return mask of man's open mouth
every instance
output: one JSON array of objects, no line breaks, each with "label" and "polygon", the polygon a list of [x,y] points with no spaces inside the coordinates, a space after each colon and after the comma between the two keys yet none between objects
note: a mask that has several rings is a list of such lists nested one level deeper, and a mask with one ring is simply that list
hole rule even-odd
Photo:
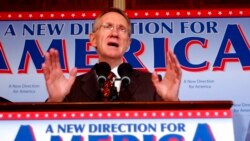
[{"label": "man's open mouth", "polygon": [[108,46],[118,47],[119,46],[118,43],[112,42],[110,42],[109,41]]}]

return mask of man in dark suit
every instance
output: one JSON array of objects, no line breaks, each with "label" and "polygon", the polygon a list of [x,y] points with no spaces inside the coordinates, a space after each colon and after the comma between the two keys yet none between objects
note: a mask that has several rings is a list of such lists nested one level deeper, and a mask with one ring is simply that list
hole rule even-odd
[{"label": "man in dark suit", "polygon": [[[60,66],[58,52],[54,49],[52,49],[45,54],[45,61],[42,66],[44,73],[47,88],[49,96],[47,102],[61,102],[65,101],[74,102],[83,102],[98,101],[99,89],[96,70],[92,69],[87,73],[76,77],[77,69],[73,68],[70,72],[69,79],[64,76]],[[131,26],[130,21],[126,14],[121,9],[112,8],[107,11],[102,12],[95,20],[92,33],[89,36],[91,45],[95,47],[99,58],[99,62],[104,62],[108,63],[114,73],[117,74],[117,69],[119,65],[123,63],[123,56],[130,44],[131,40]],[[143,72],[136,70],[132,70],[131,75],[131,84],[125,89],[121,87],[119,90],[118,96],[119,101],[162,101],[160,100],[169,101],[175,101],[179,100],[178,95],[181,79],[181,68],[176,57],[172,51],[167,51],[167,63],[166,74],[161,81],[155,72],[152,74],[148,72]]]}]

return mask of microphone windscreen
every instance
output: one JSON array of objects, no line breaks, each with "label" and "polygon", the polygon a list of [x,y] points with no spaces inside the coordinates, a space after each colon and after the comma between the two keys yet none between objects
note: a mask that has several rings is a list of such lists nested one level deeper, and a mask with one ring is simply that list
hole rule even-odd
[{"label": "microphone windscreen", "polygon": [[99,63],[94,66],[94,68],[98,77],[97,76],[98,85],[99,83],[99,88],[103,88],[105,82],[107,78],[107,77],[111,71],[111,68],[108,63],[105,62],[101,62]]},{"label": "microphone windscreen", "polygon": [[120,75],[121,79],[122,83],[121,81],[123,87],[126,88],[128,87],[131,81],[130,79],[132,71],[132,67],[131,65],[127,63],[122,63],[124,64],[119,65],[118,70],[118,74]]},{"label": "microphone windscreen", "polygon": [[119,73],[120,77],[124,77],[125,76],[130,77],[131,75],[132,70],[132,66],[128,63],[121,63],[123,64],[119,65],[118,70],[118,75]]},{"label": "microphone windscreen", "polygon": [[103,76],[107,77],[111,70],[111,68],[108,63],[104,62],[99,62],[101,63],[98,63],[95,67],[96,72],[98,76]]}]

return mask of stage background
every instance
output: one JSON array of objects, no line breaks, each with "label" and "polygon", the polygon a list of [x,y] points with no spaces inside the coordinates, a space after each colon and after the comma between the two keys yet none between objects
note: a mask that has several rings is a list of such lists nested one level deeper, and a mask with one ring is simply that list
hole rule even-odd
[{"label": "stage background", "polygon": [[[126,11],[131,20],[133,29],[131,47],[125,55],[125,59],[137,69],[141,69],[149,71],[157,71],[163,75],[165,64],[164,60],[167,49],[173,50],[176,54],[183,68],[183,75],[180,93],[180,100],[231,100],[235,103],[232,109],[234,116],[235,137],[237,141],[247,140],[246,138],[248,131],[250,106],[250,102],[248,94],[249,88],[250,53],[249,49],[250,27],[250,9],[236,9],[232,10],[169,10]],[[66,75],[71,68],[75,66],[79,69],[79,75],[87,71],[97,61],[94,49],[88,45],[88,35],[92,28],[92,23],[98,12],[82,11],[77,12],[28,12],[10,13],[4,12],[0,13],[0,65],[1,91],[0,96],[14,102],[42,102],[46,100],[47,94],[43,76],[41,69],[41,64],[44,60],[43,55],[49,48],[54,47],[61,51],[61,61]]]}]

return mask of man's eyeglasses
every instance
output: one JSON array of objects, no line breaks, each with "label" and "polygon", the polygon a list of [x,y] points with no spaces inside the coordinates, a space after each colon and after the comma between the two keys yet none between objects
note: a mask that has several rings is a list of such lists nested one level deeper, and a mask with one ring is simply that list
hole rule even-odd
[{"label": "man's eyeglasses", "polygon": [[100,27],[96,29],[96,31],[100,29],[100,28],[104,28],[102,29],[109,31],[113,31],[115,27],[117,31],[117,32],[125,34],[126,33],[128,33],[128,29],[125,27],[121,25],[117,25],[117,26],[111,23],[105,23],[101,25],[100,26]]}]

